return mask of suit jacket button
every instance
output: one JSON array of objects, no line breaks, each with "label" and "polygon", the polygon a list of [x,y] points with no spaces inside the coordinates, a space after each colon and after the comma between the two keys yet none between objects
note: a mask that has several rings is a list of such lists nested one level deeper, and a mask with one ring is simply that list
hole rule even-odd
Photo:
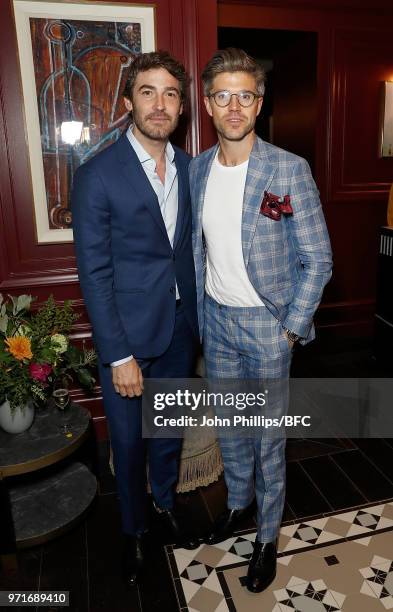
[{"label": "suit jacket button", "polygon": [[172,293],[172,295],[175,291],[175,287],[173,286],[171,287],[170,288],[170,293]]},{"label": "suit jacket button", "polygon": [[174,262],[176,258],[174,253],[172,257],[172,258]]}]

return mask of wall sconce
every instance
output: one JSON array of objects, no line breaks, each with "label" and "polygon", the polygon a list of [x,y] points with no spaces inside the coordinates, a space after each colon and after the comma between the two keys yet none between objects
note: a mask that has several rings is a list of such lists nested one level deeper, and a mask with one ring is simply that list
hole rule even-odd
[{"label": "wall sconce", "polygon": [[65,144],[75,145],[81,138],[83,127],[83,122],[73,121],[65,121],[61,123],[61,139]]},{"label": "wall sconce", "polygon": [[387,81],[383,83],[382,100],[381,127],[380,157],[393,157],[393,81]]}]

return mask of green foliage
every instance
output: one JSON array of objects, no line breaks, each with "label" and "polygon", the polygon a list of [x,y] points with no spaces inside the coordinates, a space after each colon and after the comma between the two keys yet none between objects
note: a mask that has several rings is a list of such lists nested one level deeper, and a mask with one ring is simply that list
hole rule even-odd
[{"label": "green foliage", "polygon": [[24,322],[24,317],[29,315],[29,313],[32,301],[35,299],[28,295],[24,295],[16,297],[14,296],[8,296],[8,299],[4,299],[2,294],[0,294],[0,333],[7,337],[14,336],[20,327]]},{"label": "green foliage", "polygon": [[23,295],[15,297],[13,296],[8,296],[11,300],[12,304],[12,311],[13,315],[17,315],[22,312],[25,311],[29,310],[31,305],[32,299],[32,297],[28,295]]},{"label": "green foliage", "polygon": [[57,305],[52,295],[35,309],[31,309],[31,305],[35,299],[28,295],[3,297],[0,293],[0,402],[8,399],[13,410],[17,406],[24,406],[31,397],[37,403],[44,403],[52,391],[54,381],[57,376],[64,374],[79,381],[84,388],[92,389],[95,383],[93,373],[96,363],[96,356],[93,350],[80,349],[70,342],[69,335],[73,325],[79,317],[73,310],[70,300],[65,301],[63,305]]},{"label": "green foliage", "polygon": [[51,331],[51,335],[58,333],[63,334],[69,333],[73,324],[80,316],[73,312],[71,302],[67,299],[62,306],[57,306],[52,295],[51,295],[44,304],[39,309],[36,313],[30,324],[33,332],[37,337],[45,337],[49,329]]}]

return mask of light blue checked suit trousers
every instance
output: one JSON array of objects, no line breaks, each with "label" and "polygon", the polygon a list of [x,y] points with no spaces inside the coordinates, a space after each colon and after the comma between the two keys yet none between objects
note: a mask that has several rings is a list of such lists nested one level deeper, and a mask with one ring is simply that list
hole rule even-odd
[{"label": "light blue checked suit trousers", "polygon": [[[205,301],[204,349],[207,376],[209,380],[231,379],[260,380],[269,388],[269,379],[280,383],[280,405],[275,405],[272,413],[270,409],[270,401],[264,413],[266,417],[285,414],[287,408],[288,390],[282,381],[288,380],[292,351],[282,329],[281,324],[274,318],[266,307],[230,307],[220,305],[207,295]],[[258,513],[258,537],[260,541],[273,541],[276,537],[281,521],[285,497],[285,433],[261,429],[261,438],[229,438],[224,435],[219,437],[224,464],[224,474],[228,490],[227,507],[236,509],[247,508],[256,494]],[[248,392],[247,383],[239,383],[238,392]]]},{"label": "light blue checked suit trousers", "polygon": [[[254,308],[236,308],[218,304],[205,294],[206,251],[202,228],[203,203],[210,169],[217,150],[217,145],[192,160],[190,164],[190,181],[193,215],[193,246],[196,276],[199,329],[203,344],[208,378],[217,379],[277,378],[288,379],[291,359],[291,352],[282,327],[286,327],[301,336],[303,345],[315,337],[313,317],[321,299],[323,290],[331,275],[332,259],[330,243],[317,189],[306,160],[267,143],[256,137],[250,156],[243,201],[242,228],[243,255],[248,277],[265,306]],[[285,439],[264,434],[258,439],[220,439],[228,497],[228,508],[245,508],[256,494],[258,509],[258,540],[273,541],[278,535],[285,497]],[[279,196],[290,195],[293,214],[276,221],[261,214],[260,209],[265,190]]]}]

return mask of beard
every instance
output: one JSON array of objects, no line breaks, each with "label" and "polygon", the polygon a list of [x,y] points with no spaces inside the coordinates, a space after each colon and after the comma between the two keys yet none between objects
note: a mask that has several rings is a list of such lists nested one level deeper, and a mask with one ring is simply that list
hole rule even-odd
[{"label": "beard", "polygon": [[[146,137],[152,140],[166,141],[176,128],[179,120],[179,115],[172,117],[166,113],[151,113],[143,117],[134,106],[132,113],[133,122],[141,133]],[[163,125],[156,125],[149,120],[154,118],[160,118],[164,119]]]}]

